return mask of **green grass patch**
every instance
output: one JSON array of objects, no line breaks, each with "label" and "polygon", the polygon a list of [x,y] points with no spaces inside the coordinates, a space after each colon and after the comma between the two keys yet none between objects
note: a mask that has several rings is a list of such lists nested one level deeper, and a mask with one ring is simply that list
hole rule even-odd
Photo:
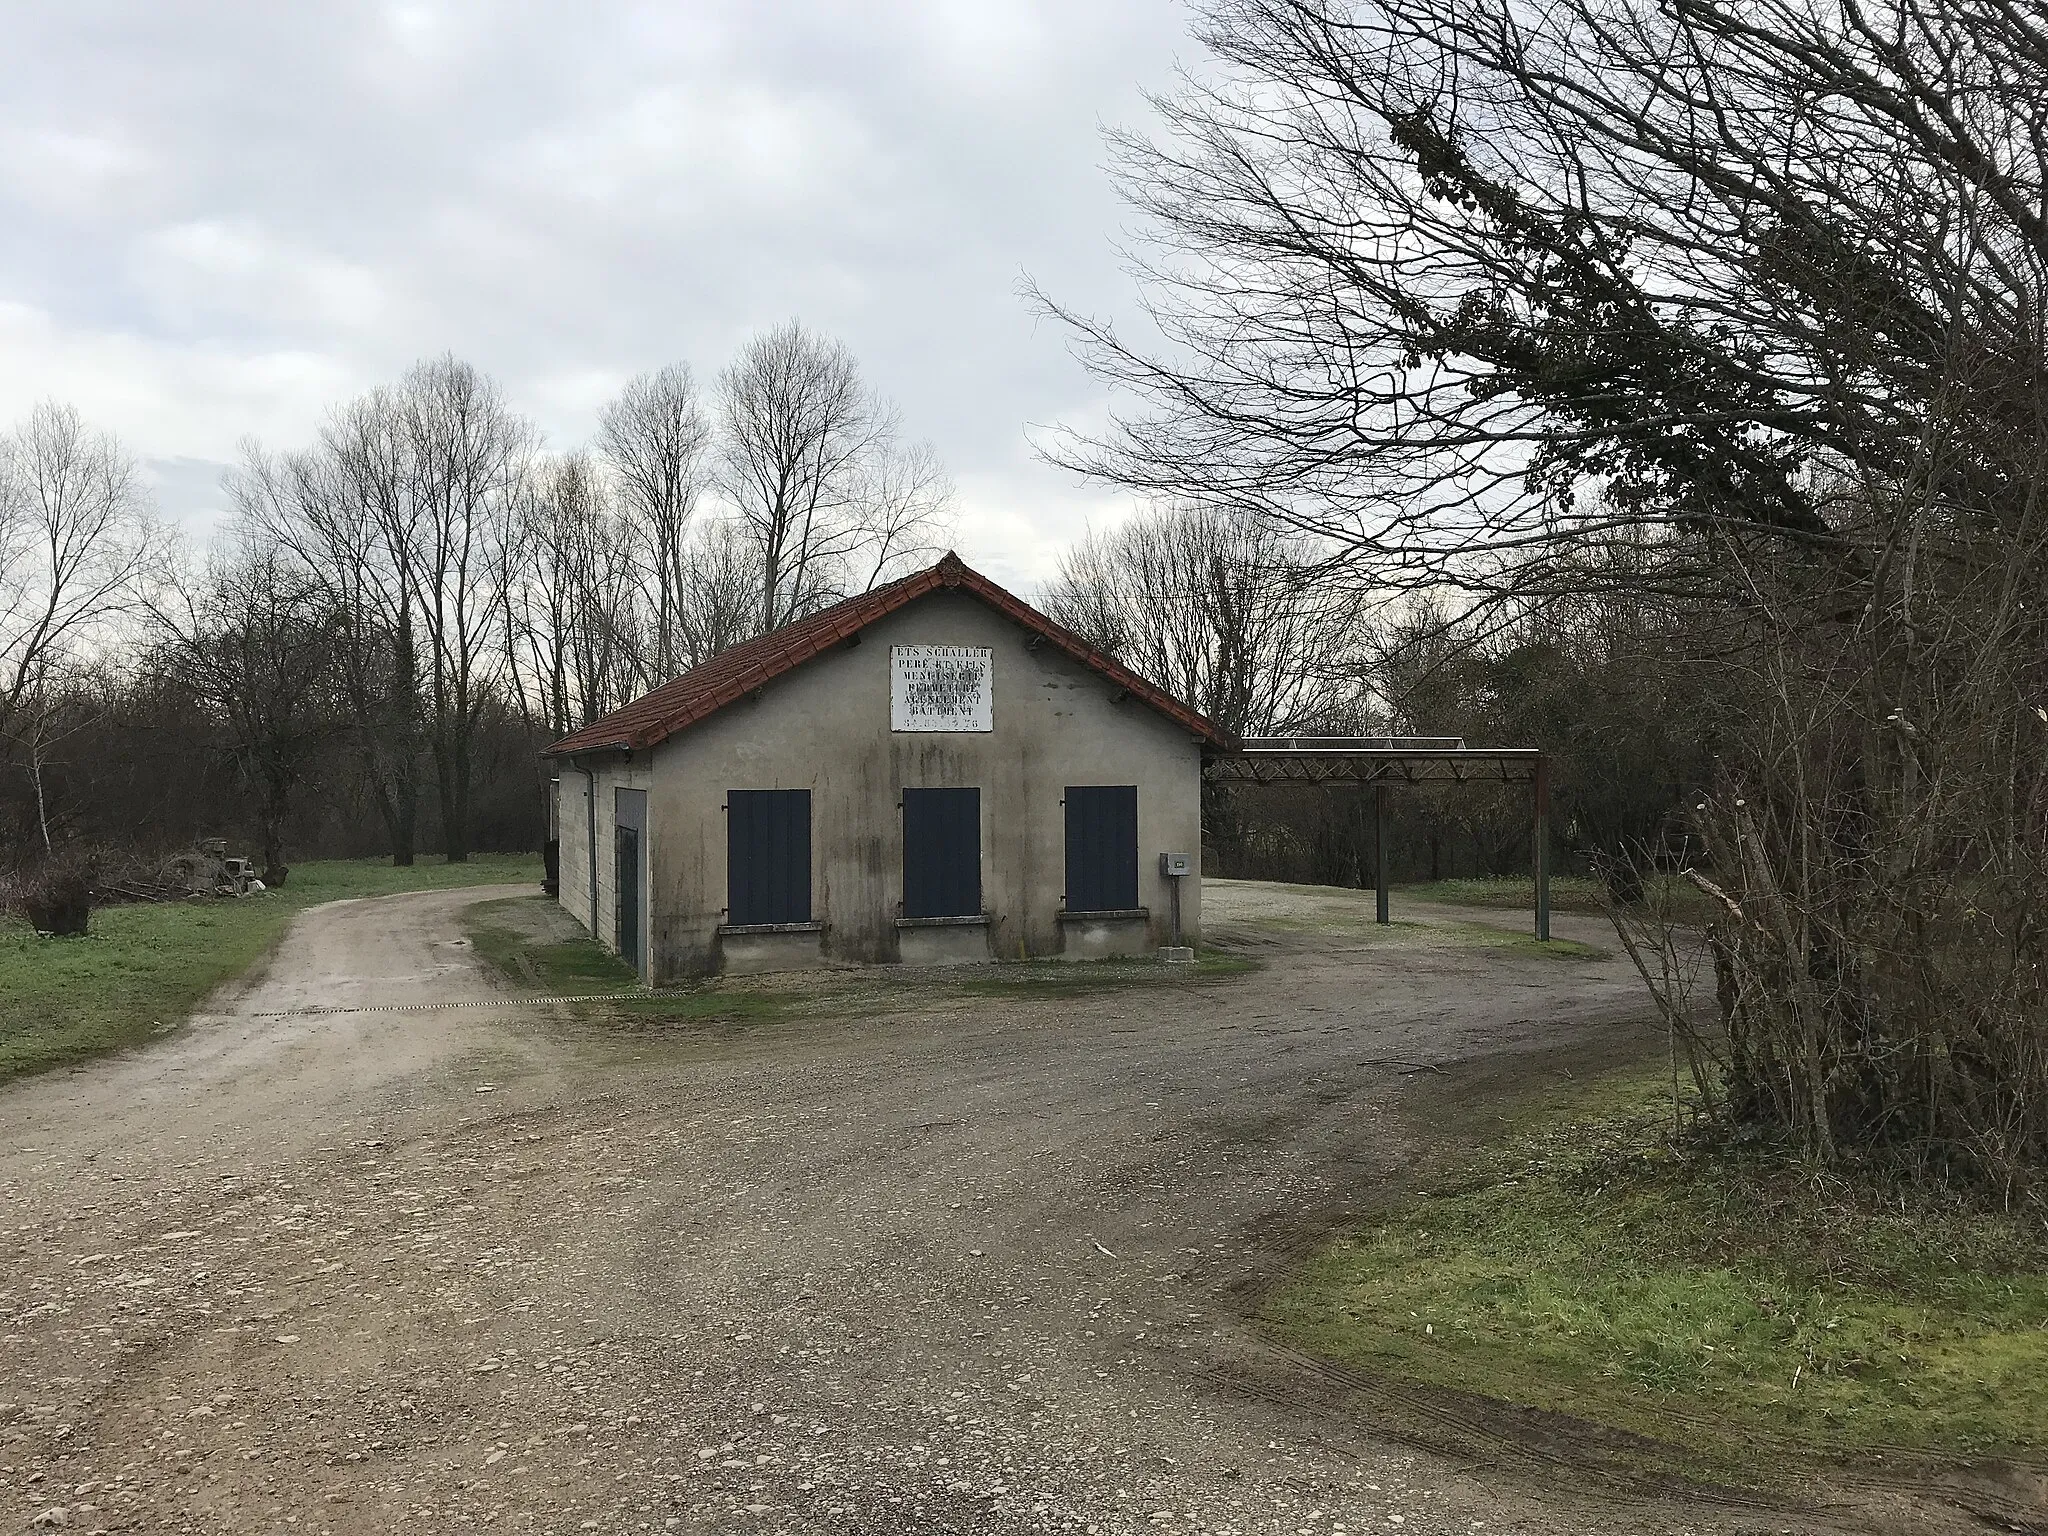
[{"label": "green grass patch", "polygon": [[[1533,911],[1535,898],[1533,875],[1452,879],[1393,887],[1398,896],[1437,903]],[[1583,876],[1553,875],[1549,884],[1552,910],[1599,914],[1605,910],[1603,889],[1599,881]]]},{"label": "green grass patch", "polygon": [[1312,909],[1253,913],[1234,919],[1243,926],[1278,932],[1340,937],[1356,942],[1410,946],[1434,944],[1494,948],[1561,959],[1606,959],[1607,949],[1567,939],[1536,940],[1533,931],[1499,926],[1492,923],[1433,919],[1396,918],[1380,925],[1369,891],[1361,900],[1358,893],[1311,887],[1285,887],[1321,898]]},{"label": "green grass patch", "polygon": [[[1453,879],[1394,887],[1396,896],[1433,903],[1534,912],[1534,879],[1531,875]],[[1645,902],[1676,922],[1703,923],[1715,915],[1707,898],[1687,881],[1674,875],[1660,875],[1650,883]],[[1607,911],[1603,883],[1590,877],[1553,875],[1549,883],[1552,911],[1602,915]]]},{"label": "green grass patch", "polygon": [[2039,1214],[1998,1211],[1963,1195],[1871,1179],[1850,1181],[1759,1157],[1673,1146],[1655,1089],[1639,1079],[1595,1089],[1565,1116],[1519,1132],[1459,1185],[1420,1199],[1327,1247],[1269,1302],[1269,1320],[1300,1345],[1333,1358],[1396,1376],[1560,1412],[1659,1439],[1725,1477],[1757,1476],[1757,1443],[1837,1454],[1899,1449],[1942,1456],[2035,1455],[2048,1443],[2048,1237]]},{"label": "green grass patch", "polygon": [[695,987],[642,990],[637,974],[545,897],[523,897],[477,904],[464,912],[464,928],[478,954],[497,969],[517,990],[541,997],[593,997],[587,1016],[642,1024],[708,1022],[770,1022],[787,1016],[793,999],[783,994],[710,983]]},{"label": "green grass patch", "polygon": [[426,862],[400,869],[378,860],[316,861],[294,866],[286,886],[243,898],[126,905],[95,910],[86,937],[45,939],[20,920],[0,917],[0,1080],[81,1061],[96,1054],[133,1045],[170,1031],[214,988],[244,973],[271,949],[298,910],[339,899],[482,884],[539,881],[541,861],[535,856],[478,855],[465,864]]},{"label": "green grass patch", "polygon": [[1262,913],[1239,920],[1248,926],[1282,932],[1387,939],[1414,939],[1430,931],[1440,931],[1444,924],[1428,924],[1410,919],[1395,918],[1385,925],[1377,923],[1371,905],[1331,901],[1312,912]]},{"label": "green grass patch", "polygon": [[1243,975],[1261,968],[1258,961],[1229,951],[1202,947],[1192,965],[1172,965],[1149,959],[1060,960],[1052,959],[1002,962],[951,981],[960,991],[984,996],[1072,996],[1138,987],[1210,982]]},{"label": "green grass patch", "polygon": [[1197,951],[1197,956],[1194,968],[1197,976],[1218,978],[1244,975],[1262,969],[1261,963],[1253,958],[1225,950],[1201,947]]},{"label": "green grass patch", "polygon": [[639,976],[612,953],[562,917],[545,897],[522,897],[476,904],[463,913],[463,926],[477,953],[519,989],[540,996],[567,996],[621,992],[639,987]]}]

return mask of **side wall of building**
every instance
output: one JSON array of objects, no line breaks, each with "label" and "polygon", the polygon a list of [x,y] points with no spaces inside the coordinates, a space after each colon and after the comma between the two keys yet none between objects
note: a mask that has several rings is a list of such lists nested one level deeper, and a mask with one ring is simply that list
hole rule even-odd
[{"label": "side wall of building", "polygon": [[[1138,787],[1139,902],[1150,910],[1148,945],[1170,941],[1169,884],[1159,873],[1158,854],[1200,850],[1200,746],[1185,729],[1144,706],[969,595],[939,592],[870,625],[857,644],[843,644],[656,748],[649,801],[652,971],[656,982],[717,970],[726,895],[725,794],[730,789],[811,789],[813,916],[825,924],[824,955],[848,963],[897,960],[902,882],[901,791],[906,787],[977,787],[981,791],[983,902],[990,915],[989,949],[999,959],[1060,954],[1064,875],[1063,789],[1068,785],[1134,784]],[[890,730],[890,652],[893,645],[987,646],[993,651],[993,732],[901,735]],[[1200,931],[1199,879],[1183,880],[1183,932],[1191,944]],[[568,843],[574,775],[564,769],[563,901],[572,901]],[[600,859],[607,857],[604,791],[600,772]]]},{"label": "side wall of building", "polygon": [[[561,759],[557,764],[557,816],[559,859],[558,903],[609,948],[617,951],[616,791],[621,788],[648,790],[652,782],[650,754],[642,753],[631,759],[615,753]],[[596,857],[595,920],[593,926],[592,852]],[[594,850],[590,808],[595,805]],[[646,910],[647,893],[643,890],[642,911]],[[643,854],[643,883],[647,860]]]}]

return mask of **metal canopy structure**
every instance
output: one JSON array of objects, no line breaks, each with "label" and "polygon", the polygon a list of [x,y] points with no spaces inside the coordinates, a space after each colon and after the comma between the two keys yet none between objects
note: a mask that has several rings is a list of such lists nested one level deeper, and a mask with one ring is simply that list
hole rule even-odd
[{"label": "metal canopy structure", "polygon": [[1212,750],[1204,757],[1203,776],[1210,783],[1320,786],[1350,784],[1373,789],[1375,801],[1374,848],[1378,923],[1390,922],[1386,842],[1388,796],[1392,787],[1446,784],[1526,784],[1531,787],[1536,938],[1550,939],[1548,832],[1549,806],[1548,763],[1539,748],[1469,748],[1461,738],[1385,737],[1294,737],[1290,738],[1247,738],[1230,750]]}]

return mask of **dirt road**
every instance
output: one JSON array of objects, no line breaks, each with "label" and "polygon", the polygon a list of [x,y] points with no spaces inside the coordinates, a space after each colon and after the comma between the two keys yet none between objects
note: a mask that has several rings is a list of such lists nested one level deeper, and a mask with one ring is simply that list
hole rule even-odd
[{"label": "dirt road", "polygon": [[[461,938],[460,908],[507,892],[484,889],[341,903],[304,913],[265,974],[148,1051],[0,1092],[0,1527],[177,1531],[1312,1532],[1497,1533],[1827,1529],[1804,1517],[1621,1492],[1541,1457],[1450,1459],[1395,1436],[1371,1388],[1287,1355],[1245,1320],[1257,1290],[1330,1217],[1371,1205],[1428,1136],[1403,1097],[1421,1063],[1500,1079],[1608,1049],[1642,1006],[1624,962],[1503,952],[1453,928],[1371,934],[1359,900],[1217,884],[1204,897],[1212,933],[1268,955],[1267,968],[1234,980],[990,997],[949,980],[872,980],[776,1022],[633,1032],[578,1023],[574,1010],[506,1005]],[[1560,931],[1601,943],[1595,923],[1561,917]]]}]

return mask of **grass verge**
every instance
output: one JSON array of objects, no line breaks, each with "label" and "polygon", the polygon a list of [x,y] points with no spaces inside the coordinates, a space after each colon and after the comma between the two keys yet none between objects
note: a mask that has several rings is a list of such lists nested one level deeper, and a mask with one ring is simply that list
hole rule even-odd
[{"label": "grass verge", "polygon": [[[1488,908],[1534,910],[1534,882],[1532,876],[1497,876],[1451,879],[1393,887],[1396,895],[1429,902]],[[1550,884],[1552,910],[1598,914],[1605,911],[1601,883],[1588,877],[1553,875]]]},{"label": "grass verge", "polygon": [[238,899],[122,905],[94,911],[88,936],[44,939],[18,919],[0,917],[0,1081],[68,1064],[142,1042],[173,1029],[214,988],[248,970],[270,950],[298,910],[337,899],[481,884],[538,881],[542,870],[537,856],[478,855],[465,864],[423,863],[400,869],[379,860],[316,861],[294,866],[286,887]]},{"label": "grass verge", "polygon": [[[1534,877],[1525,875],[1452,879],[1394,887],[1398,896],[1439,904],[1532,911],[1534,904]],[[1715,916],[1708,899],[1687,881],[1674,875],[1659,875],[1647,893],[1650,904],[1674,920],[1701,924]],[[1552,875],[1549,883],[1552,910],[1604,916],[1607,909],[1603,883],[1586,876]]]},{"label": "grass verge", "polygon": [[521,897],[478,904],[464,912],[465,931],[477,952],[519,990],[543,997],[603,997],[589,1006],[590,1016],[643,1024],[706,1021],[745,1022],[771,1021],[786,1016],[791,999],[776,993],[713,984],[641,993],[637,974],[565,916],[554,903],[538,897]]},{"label": "grass verge", "polygon": [[606,948],[585,936],[556,935],[543,927],[553,916],[553,905],[540,898],[523,897],[480,903],[465,910],[462,925],[476,952],[513,984],[538,996],[575,996],[620,992],[639,986],[638,975]]},{"label": "grass verge", "polygon": [[1521,1131],[1457,1185],[1420,1199],[1327,1247],[1269,1301],[1268,1319],[1298,1345],[1357,1367],[1605,1424],[1668,1443],[1682,1459],[1734,1480],[1758,1477],[1757,1444],[1846,1456],[1900,1451],[1954,1458],[2036,1456],[2048,1439],[2048,1235],[2038,1214],[1997,1211],[1962,1195],[1873,1179],[1850,1181],[1760,1157],[1672,1147],[1667,1110],[1645,1079],[1610,1080],[1571,1110]]},{"label": "grass verge", "polygon": [[1150,959],[1111,959],[1080,961],[1057,959],[1004,962],[978,969],[954,983],[961,992],[989,996],[1073,996],[1136,987],[1209,982],[1242,975],[1261,968],[1256,960],[1223,950],[1202,947],[1192,965],[1169,965]]},{"label": "grass verge", "polygon": [[[846,994],[888,979],[892,989],[906,981],[990,997],[1070,997],[1134,987],[1196,984],[1234,977],[1259,968],[1257,961],[1222,950],[1202,948],[1192,966],[1169,966],[1152,959],[1086,961],[1043,960],[972,967],[962,976],[943,970],[903,974],[886,971],[816,972],[806,993],[760,990],[722,981],[607,998],[590,1009],[619,1019],[648,1021],[765,1020],[783,1017],[808,995]],[[593,996],[632,992],[640,986],[636,974],[547,900],[524,897],[477,904],[464,914],[465,929],[476,950],[515,987],[536,996]]]},{"label": "grass verge", "polygon": [[[1606,949],[1568,939],[1537,940],[1527,927],[1451,919],[1437,914],[1424,919],[1398,917],[1385,924],[1378,923],[1371,892],[1347,888],[1274,884],[1266,889],[1304,898],[1290,909],[1258,908],[1233,914],[1232,922],[1249,928],[1344,938],[1350,942],[1399,946],[1432,945],[1490,948],[1560,959],[1599,959],[1608,957]],[[1456,901],[1456,896],[1442,896],[1440,901]],[[1504,906],[1508,903],[1476,903]]]}]

